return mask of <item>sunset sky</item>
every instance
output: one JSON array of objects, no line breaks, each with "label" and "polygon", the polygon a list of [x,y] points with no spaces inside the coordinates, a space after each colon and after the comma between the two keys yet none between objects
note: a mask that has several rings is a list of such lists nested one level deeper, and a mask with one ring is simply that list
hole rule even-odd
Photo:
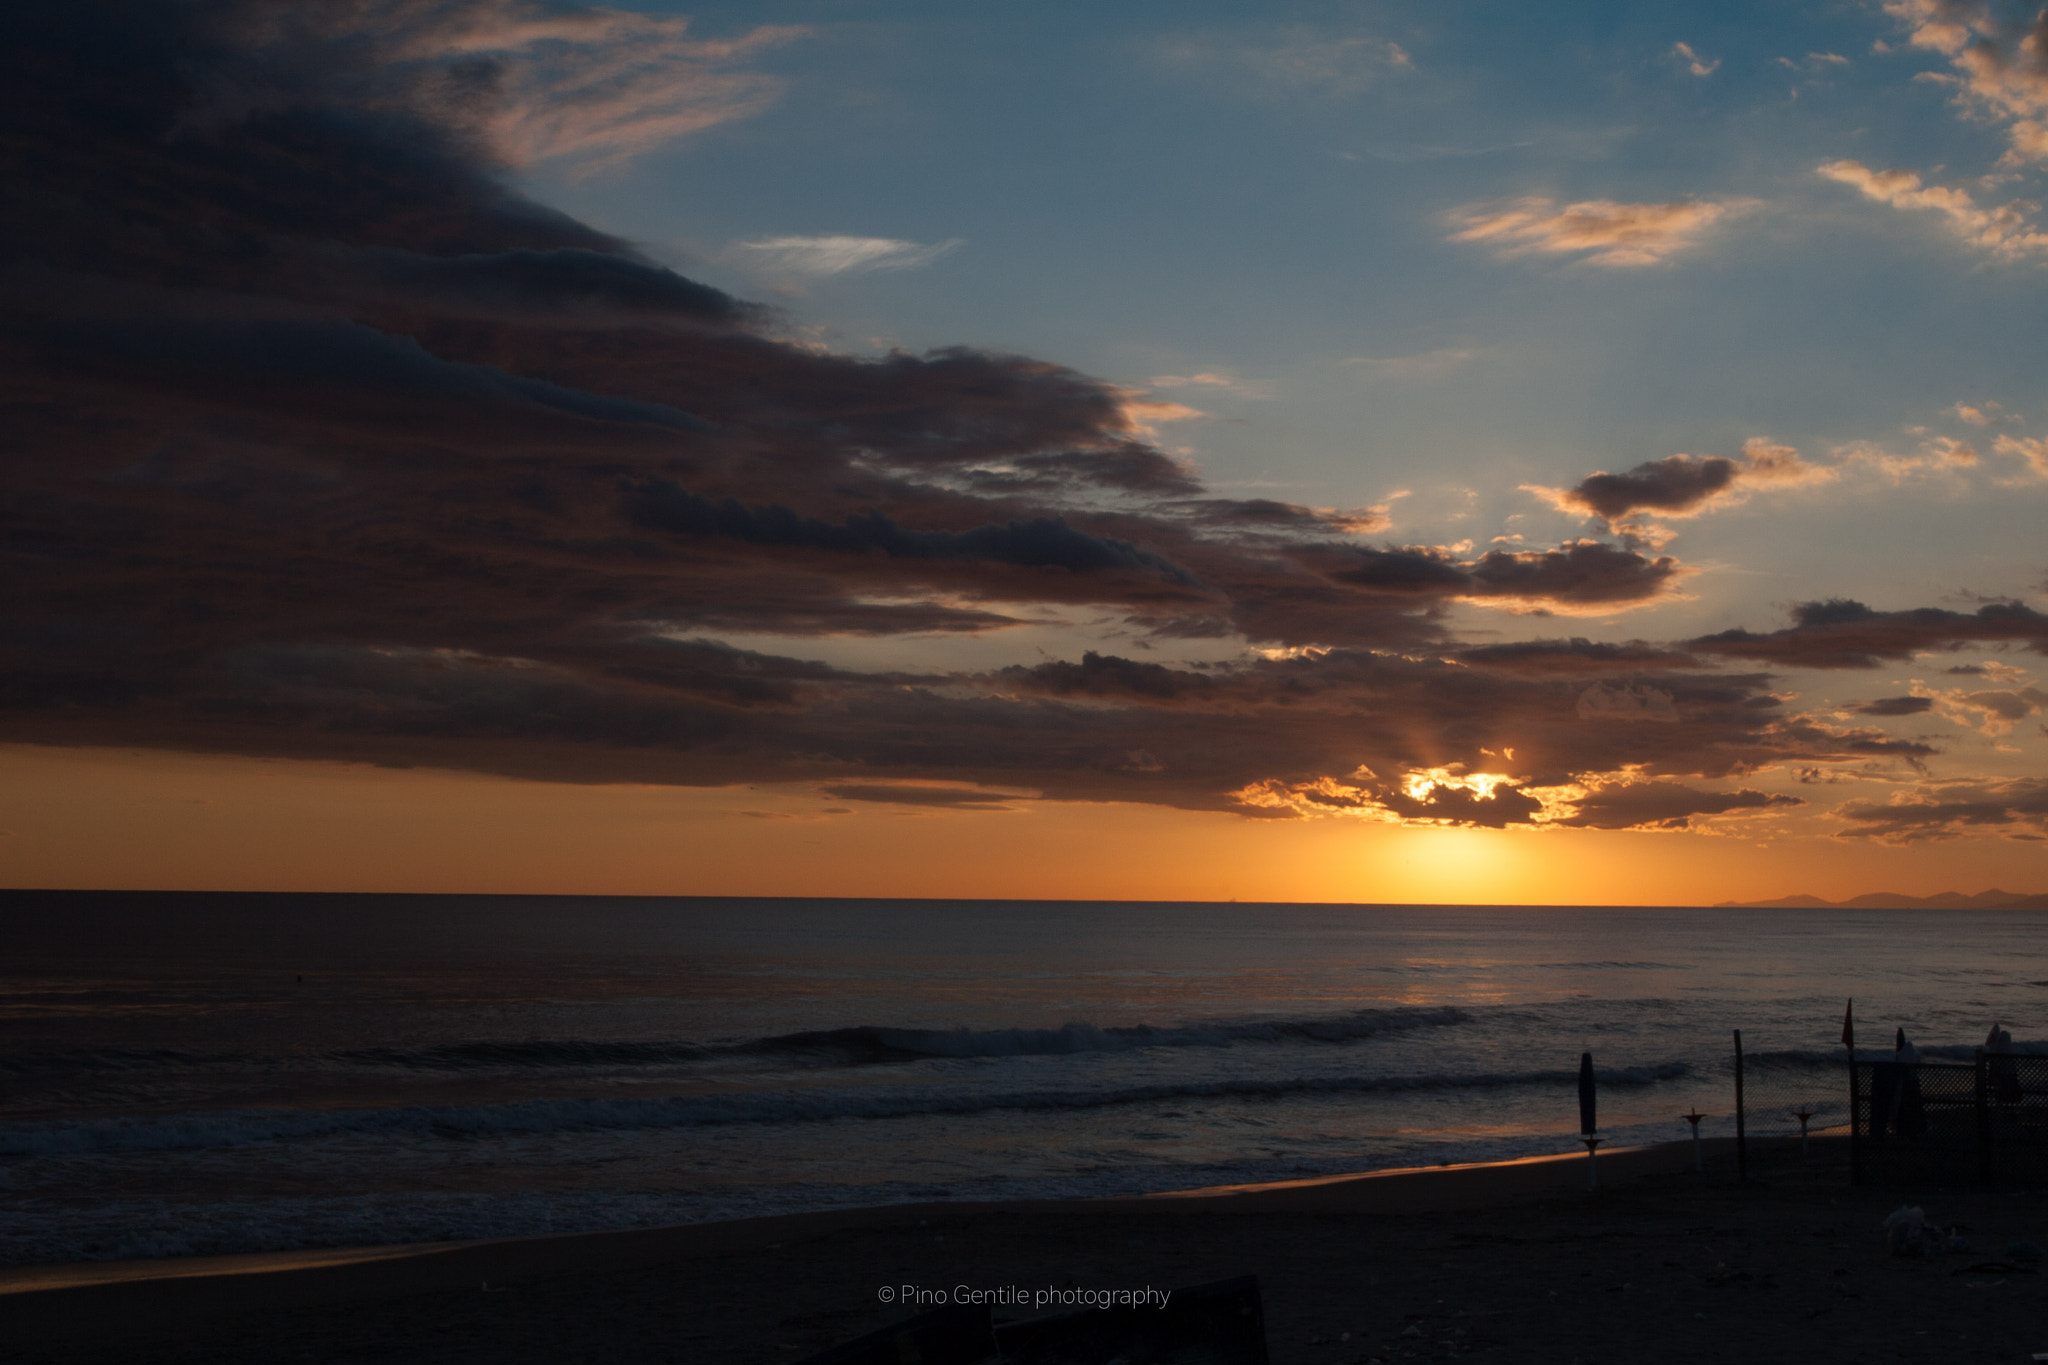
[{"label": "sunset sky", "polygon": [[15,15],[3,52],[5,674],[0,677],[0,885],[70,887],[1645,903],[2048,885],[2048,24],[2033,7],[1904,0],[1819,4],[956,4],[781,0],[597,9],[510,0],[309,0],[293,5],[77,2]]}]

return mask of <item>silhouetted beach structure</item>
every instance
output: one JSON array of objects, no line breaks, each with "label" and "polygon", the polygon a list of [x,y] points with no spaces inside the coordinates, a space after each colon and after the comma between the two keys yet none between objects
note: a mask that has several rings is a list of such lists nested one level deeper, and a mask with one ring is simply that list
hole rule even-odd
[{"label": "silhouetted beach structure", "polygon": [[1173,1291],[1164,1308],[1122,1307],[1090,1310],[1011,1324],[996,1330],[1001,1365],[1104,1365],[1118,1360],[1134,1365],[1265,1365],[1268,1359],[1263,1311],[1256,1276],[1244,1276]]},{"label": "silhouetted beach structure", "polygon": [[1592,1060],[1590,1052],[1584,1052],[1581,1059],[1578,1081],[1581,1139],[1587,1149],[1589,1159],[1588,1172],[1588,1188],[1598,1188],[1597,1151],[1603,1140],[1597,1133],[1596,1086]]},{"label": "silhouetted beach structure", "polygon": [[1995,1021],[1986,1039],[1984,1050],[1989,1059],[1989,1081],[1993,1096],[1999,1104],[2018,1104],[2025,1094],[2019,1078],[2018,1066],[2013,1056],[2013,1042],[2011,1034]]},{"label": "silhouetted beach structure", "polygon": [[1995,1023],[1971,1063],[1928,1061],[1899,1028],[1891,1061],[1851,1061],[1851,1177],[1853,1182],[1904,1185],[1971,1182],[1994,1188],[2039,1188],[2048,1184],[2048,1057],[2019,1054],[2001,1024]]},{"label": "silhouetted beach structure", "polygon": [[1894,1062],[1896,1079],[1896,1101],[1891,1117],[1891,1130],[1903,1136],[1916,1136],[1926,1132],[1926,1118],[1919,1069],[1923,1062],[1920,1050],[1908,1040],[1901,1026],[1896,1033]]},{"label": "silhouetted beach structure", "polygon": [[943,1306],[807,1358],[799,1365],[898,1365],[909,1360],[925,1365],[974,1365],[997,1360],[991,1309],[987,1303]]}]

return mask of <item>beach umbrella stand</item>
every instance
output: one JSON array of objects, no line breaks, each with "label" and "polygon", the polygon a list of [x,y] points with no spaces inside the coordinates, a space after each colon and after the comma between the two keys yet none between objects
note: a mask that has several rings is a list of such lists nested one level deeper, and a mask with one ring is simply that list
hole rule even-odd
[{"label": "beach umbrella stand", "polygon": [[1697,1111],[1695,1105],[1691,1110],[1682,1116],[1691,1126],[1692,1147],[1696,1173],[1704,1171],[1699,1126],[1705,1115]]}]

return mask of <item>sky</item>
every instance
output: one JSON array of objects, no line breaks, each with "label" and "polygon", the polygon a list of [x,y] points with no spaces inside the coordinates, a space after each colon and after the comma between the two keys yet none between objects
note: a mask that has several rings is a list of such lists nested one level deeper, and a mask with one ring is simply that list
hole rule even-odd
[{"label": "sky", "polygon": [[2032,7],[1968,3],[978,5],[798,0],[596,9],[523,0],[313,0],[297,5],[83,1],[14,16],[4,52],[4,614],[0,627],[0,884],[43,887],[1678,904],[1781,895],[2048,889],[2048,410],[2040,364],[2048,319],[2048,19]]}]

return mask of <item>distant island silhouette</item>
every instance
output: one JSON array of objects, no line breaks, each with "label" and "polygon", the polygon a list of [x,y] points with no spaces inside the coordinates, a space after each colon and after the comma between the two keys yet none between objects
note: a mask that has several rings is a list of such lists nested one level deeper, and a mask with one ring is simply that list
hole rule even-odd
[{"label": "distant island silhouette", "polygon": [[1994,889],[1971,895],[1951,891],[1923,897],[1891,893],[1871,893],[1841,901],[1831,901],[1804,894],[1750,901],[1724,901],[1715,903],[1717,908],[1807,908],[1960,909],[2048,909],[2048,893],[2015,893]]}]

